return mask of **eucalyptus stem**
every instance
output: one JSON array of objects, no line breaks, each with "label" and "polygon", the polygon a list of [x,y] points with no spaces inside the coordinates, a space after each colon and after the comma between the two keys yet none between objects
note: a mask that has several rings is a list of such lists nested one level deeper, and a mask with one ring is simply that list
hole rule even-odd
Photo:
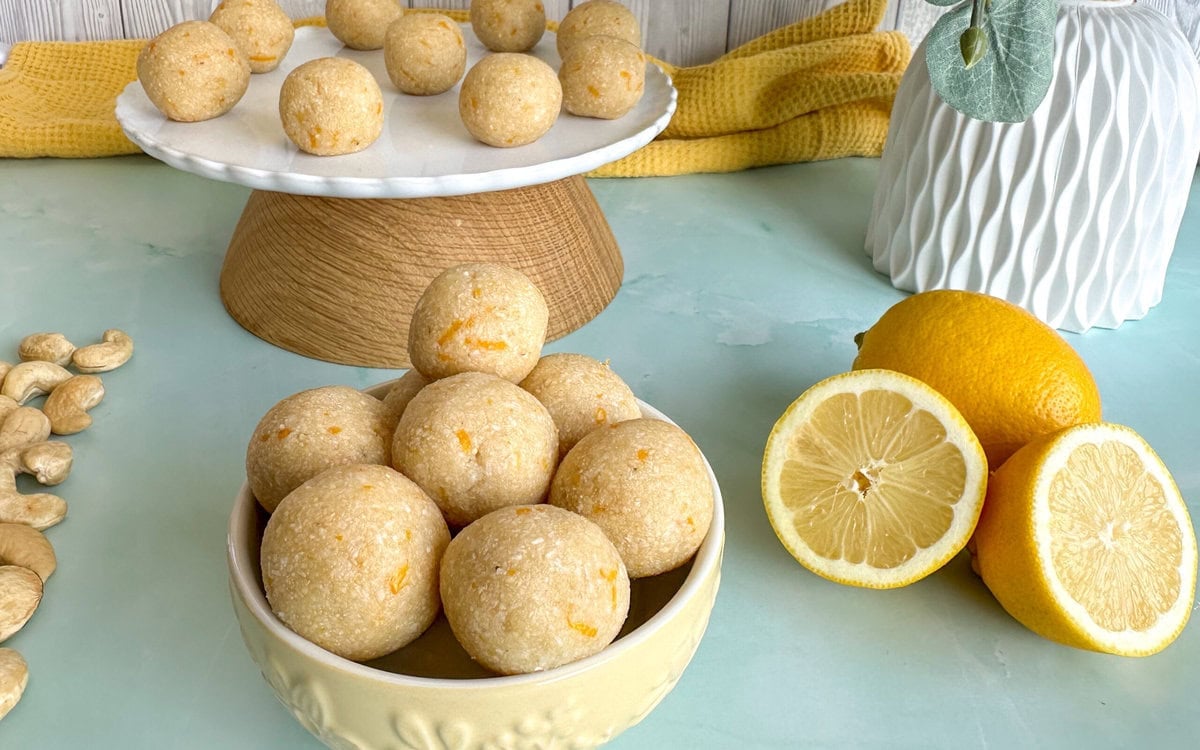
[{"label": "eucalyptus stem", "polygon": [[987,6],[987,0],[973,0],[971,19],[969,25],[972,27],[981,27]]},{"label": "eucalyptus stem", "polygon": [[988,39],[983,24],[990,0],[973,0],[971,18],[967,29],[960,38],[960,49],[966,68],[969,69],[985,57],[988,47]]}]

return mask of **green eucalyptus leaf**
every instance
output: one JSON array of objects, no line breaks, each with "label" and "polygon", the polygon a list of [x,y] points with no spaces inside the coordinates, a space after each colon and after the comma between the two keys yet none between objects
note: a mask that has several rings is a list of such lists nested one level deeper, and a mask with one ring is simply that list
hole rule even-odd
[{"label": "green eucalyptus leaf", "polygon": [[971,4],[946,13],[937,22],[926,39],[926,60],[933,87],[948,105],[972,118],[991,121],[1022,122],[1030,116],[1046,95],[1053,73],[1057,0],[994,0],[983,21],[982,29],[987,36],[987,54],[969,68],[964,63],[960,40],[970,24]]},{"label": "green eucalyptus leaf", "polygon": [[[926,2],[933,5],[946,7],[956,5],[963,2],[965,0],[926,0]],[[967,0],[968,4],[971,0]]]}]

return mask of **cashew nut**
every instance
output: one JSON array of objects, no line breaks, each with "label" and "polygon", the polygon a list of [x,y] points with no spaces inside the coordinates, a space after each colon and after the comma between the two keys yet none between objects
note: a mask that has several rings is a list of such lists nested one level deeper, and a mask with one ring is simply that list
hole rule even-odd
[{"label": "cashew nut", "polygon": [[40,577],[30,569],[13,565],[0,566],[0,644],[19,631],[33,615],[41,600],[43,593],[43,583]]},{"label": "cashew nut", "polygon": [[10,449],[0,454],[0,471],[4,471],[6,467],[11,467],[15,473],[24,473],[32,475],[39,484],[50,486],[60,484],[68,477],[73,461],[73,451],[67,443],[59,441],[46,441],[31,444],[24,447]]},{"label": "cashew nut", "polygon": [[0,393],[22,404],[37,396],[49,393],[58,385],[72,377],[72,373],[61,366],[51,362],[37,361],[30,361],[14,365],[5,377]]},{"label": "cashew nut", "polygon": [[8,415],[20,405],[13,399],[6,396],[0,395],[0,424],[2,424]]},{"label": "cashew nut", "polygon": [[17,453],[19,449],[0,454],[0,523],[24,524],[40,531],[57,524],[64,519],[67,512],[66,502],[58,496],[47,493],[39,493],[24,495],[19,492],[16,483],[16,474],[18,470],[19,458],[14,459],[11,454]]},{"label": "cashew nut", "polygon": [[26,662],[17,651],[7,648],[0,648],[0,720],[4,717],[20,700],[28,681],[28,668]]},{"label": "cashew nut", "polygon": [[18,349],[18,356],[23,361],[47,361],[64,367],[72,361],[72,355],[76,348],[62,333],[35,333],[27,336],[20,342]]},{"label": "cashew nut", "polygon": [[107,329],[102,336],[102,343],[85,346],[75,350],[72,356],[72,361],[76,369],[82,373],[93,373],[109,371],[121,366],[131,358],[134,346],[131,338],[120,329]]},{"label": "cashew nut", "polygon": [[87,428],[92,422],[92,418],[87,412],[103,399],[105,392],[101,379],[94,375],[77,375],[62,383],[54,389],[46,399],[42,410],[49,419],[52,432],[59,435],[67,435],[77,433]]},{"label": "cashew nut", "polygon": [[10,412],[0,425],[0,454],[14,448],[21,448],[31,444],[46,441],[51,433],[51,421],[42,411],[34,407],[21,406]]},{"label": "cashew nut", "polygon": [[0,381],[1,383],[7,374],[12,368],[12,364],[6,361],[0,360]]},{"label": "cashew nut", "polygon": [[0,565],[16,565],[34,570],[44,582],[52,575],[56,568],[56,556],[50,542],[41,531],[27,525],[10,523],[0,523]]}]

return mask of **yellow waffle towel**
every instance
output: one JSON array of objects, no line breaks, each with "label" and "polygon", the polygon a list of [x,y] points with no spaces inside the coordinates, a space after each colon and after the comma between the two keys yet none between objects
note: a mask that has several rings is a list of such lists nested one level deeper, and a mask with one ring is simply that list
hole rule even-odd
[{"label": "yellow waffle towel", "polygon": [[912,53],[908,40],[901,32],[876,32],[886,8],[887,0],[850,0],[823,13],[766,34],[705,65],[681,68],[659,63],[668,72],[678,92],[677,110],[666,130],[657,139],[631,155],[596,170],[591,176],[636,176],[735,171],[758,166],[857,156],[878,156],[882,153],[893,97]]},{"label": "yellow waffle towel", "polygon": [[[854,156],[878,156],[882,151],[892,99],[911,52],[906,36],[898,32],[876,32],[888,0],[850,0],[824,13],[768,33],[703,66],[679,67],[655,60],[667,71],[678,91],[678,108],[668,128],[654,141],[633,154],[593,172],[591,176],[643,176],[733,171],[756,166]],[[92,42],[27,42],[14,45],[0,75],[0,157],[92,157],[136,153],[138,148],[125,138],[114,116],[115,100],[125,86],[136,78],[136,58],[145,40]],[[450,12],[457,20],[466,21],[465,11]],[[296,25],[322,23],[321,19],[305,19]]]},{"label": "yellow waffle towel", "polygon": [[0,156],[29,157],[91,157],[133,153],[139,150],[124,135],[114,115],[116,97],[135,76],[135,60],[145,41],[124,41],[75,43],[71,42],[20,43],[13,46],[7,62],[0,70]]}]

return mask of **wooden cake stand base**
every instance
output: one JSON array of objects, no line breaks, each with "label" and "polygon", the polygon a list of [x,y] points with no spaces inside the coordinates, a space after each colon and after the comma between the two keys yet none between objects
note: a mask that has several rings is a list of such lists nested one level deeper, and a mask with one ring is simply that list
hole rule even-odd
[{"label": "wooden cake stand base", "polygon": [[509,265],[527,274],[541,288],[550,308],[548,339],[559,338],[588,322],[613,299],[623,277],[623,263],[615,238],[583,177],[576,176],[541,185],[451,197],[400,199],[354,199],[302,196],[257,190],[252,193],[232,237],[219,281],[223,303],[236,322],[262,339],[298,354],[343,364],[385,368],[408,367],[407,344],[409,318],[417,300],[431,279],[447,267],[466,262],[491,262]]}]

